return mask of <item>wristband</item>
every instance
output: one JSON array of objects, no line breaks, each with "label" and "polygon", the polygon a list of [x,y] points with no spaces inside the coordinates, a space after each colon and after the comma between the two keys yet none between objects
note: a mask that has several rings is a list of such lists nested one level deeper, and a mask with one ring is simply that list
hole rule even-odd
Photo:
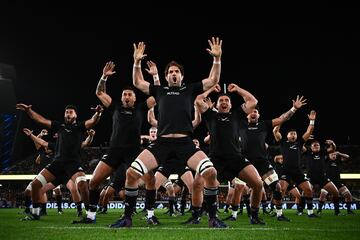
[{"label": "wristband", "polygon": [[141,68],[141,65],[140,64],[136,65],[135,62],[133,66],[135,68]]},{"label": "wristband", "polygon": [[309,124],[313,126],[314,126],[315,122],[315,120],[310,120],[310,123]]},{"label": "wristband", "polygon": [[289,110],[292,111],[294,114],[296,112],[296,108],[294,107],[293,107]]},{"label": "wristband", "polygon": [[213,61],[213,64],[221,64],[221,61]]},{"label": "wristband", "polygon": [[155,75],[153,75],[153,77],[154,81],[158,81],[159,79],[159,75],[157,74]]}]

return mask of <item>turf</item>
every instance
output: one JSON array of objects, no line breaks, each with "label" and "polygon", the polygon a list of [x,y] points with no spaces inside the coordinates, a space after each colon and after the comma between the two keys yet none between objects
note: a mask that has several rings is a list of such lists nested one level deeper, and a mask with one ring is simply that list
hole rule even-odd
[{"label": "turf", "polygon": [[[301,216],[297,216],[294,210],[287,210],[284,212],[291,220],[291,222],[278,222],[276,218],[265,215],[261,215],[267,224],[263,226],[250,225],[247,216],[243,215],[239,215],[237,221],[228,221],[229,229],[209,229],[207,226],[207,216],[202,217],[201,224],[197,225],[181,225],[180,222],[184,221],[190,216],[190,212],[183,216],[171,217],[164,214],[164,210],[157,210],[156,214],[162,225],[154,226],[148,226],[143,213],[136,214],[133,219],[133,227],[129,229],[112,229],[107,226],[117,220],[120,215],[119,210],[109,210],[108,214],[104,215],[97,215],[97,223],[85,225],[71,225],[72,220],[78,219],[75,215],[75,209],[65,209],[63,215],[58,215],[54,209],[48,209],[48,215],[42,217],[40,221],[20,221],[25,215],[18,213],[23,209],[0,209],[0,239],[66,239],[70,240],[77,239],[143,239],[150,240],[154,239],[159,240],[164,239],[168,240],[173,239],[245,239],[247,240],[256,239],[272,240],[277,239],[286,240],[298,239],[315,240],[345,239],[349,240],[356,239],[360,239],[360,212],[354,215],[334,216],[333,210],[324,210],[320,218],[314,219],[310,219],[305,215]],[[220,212],[219,217],[224,218],[229,215]]]}]

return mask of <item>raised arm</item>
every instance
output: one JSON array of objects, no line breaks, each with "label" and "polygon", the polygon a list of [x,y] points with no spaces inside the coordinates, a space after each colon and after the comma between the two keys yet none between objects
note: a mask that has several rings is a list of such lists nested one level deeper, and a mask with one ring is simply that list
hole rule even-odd
[{"label": "raised arm", "polygon": [[89,119],[85,121],[85,128],[88,129],[93,128],[98,122],[101,116],[104,109],[101,105],[98,105],[94,108],[90,108],[95,111],[94,115]]},{"label": "raised arm", "polygon": [[334,152],[336,149],[336,145],[333,140],[328,139],[328,140],[325,141],[326,147],[326,151],[329,152]]},{"label": "raised arm", "polygon": [[81,148],[83,148],[90,145],[92,143],[95,133],[96,133],[95,130],[91,129],[87,131],[88,136],[87,137],[81,144]]},{"label": "raised arm", "polygon": [[148,68],[144,70],[146,70],[150,75],[152,75],[155,87],[156,86],[160,86],[160,81],[158,73],[158,70],[156,65],[153,61],[149,60],[151,61],[147,61],[147,64]]},{"label": "raised arm", "polygon": [[276,141],[279,142],[282,138],[282,136],[280,132],[280,125],[276,125],[273,129],[273,134]]},{"label": "raised arm", "polygon": [[202,80],[203,86],[203,90],[205,91],[209,89],[218,83],[220,79],[221,67],[222,44],[222,40],[220,40],[217,36],[216,38],[212,37],[212,39],[207,41],[209,42],[210,48],[206,49],[207,50],[209,54],[213,56],[213,64],[208,78]]},{"label": "raised arm", "polygon": [[149,123],[152,127],[156,127],[158,126],[158,122],[155,117],[154,108],[150,108],[148,111],[147,118]]},{"label": "raised arm", "polygon": [[149,94],[149,86],[150,86],[149,82],[148,82],[144,80],[141,68],[141,60],[143,59],[148,55],[144,54],[145,49],[145,46],[144,42],[139,42],[137,46],[135,43],[133,44],[134,50],[133,59],[134,57],[133,73],[132,78],[133,76],[133,85],[141,91],[146,94]]},{"label": "raised arm", "polygon": [[112,101],[112,99],[106,92],[106,82],[109,76],[113,75],[115,73],[114,69],[115,65],[113,62],[110,61],[105,64],[102,75],[98,83],[96,90],[96,95],[102,103],[106,108],[109,107]]},{"label": "raised arm", "polygon": [[308,127],[306,131],[303,135],[304,136],[302,136],[305,142],[309,139],[313,132],[314,128],[315,121],[316,117],[316,112],[313,110],[312,109],[309,115],[308,113],[309,123]]},{"label": "raised arm", "polygon": [[201,123],[201,114],[197,106],[195,101],[194,108],[194,118],[192,122],[192,125],[194,129]]},{"label": "raised arm", "polygon": [[233,83],[232,83],[228,85],[228,92],[235,92],[239,95],[244,99],[244,103],[241,106],[243,110],[246,114],[248,114],[253,111],[256,106],[258,102],[258,101],[251,93],[244,89]]},{"label": "raised arm", "polygon": [[292,100],[293,105],[291,109],[284,113],[280,116],[276,118],[272,119],[272,125],[275,126],[279,125],[290,119],[298,109],[307,104],[306,101],[307,101],[303,96],[299,97],[299,95],[297,95],[296,100]]},{"label": "raised arm", "polygon": [[48,142],[47,142],[39,137],[34,135],[31,130],[27,128],[23,128],[23,132],[32,140],[34,141],[34,143],[42,147],[47,148],[48,146]]},{"label": "raised arm", "polygon": [[210,134],[208,134],[204,139],[204,143],[209,144],[210,144]]},{"label": "raised arm", "polygon": [[335,152],[338,157],[340,157],[341,161],[346,161],[351,157],[347,154],[343,153],[337,151]]},{"label": "raised arm", "polygon": [[[37,136],[37,137],[42,139],[44,137],[42,136],[48,135],[48,131],[46,129],[42,129],[41,131]],[[37,150],[41,148],[42,146],[36,142],[34,142],[35,147]]]},{"label": "raised arm", "polygon": [[32,110],[32,105],[28,105],[20,103],[21,104],[16,104],[16,109],[19,110],[23,111],[27,113],[29,117],[38,123],[48,128],[52,127],[51,126],[51,121],[45,118],[41,115]]},{"label": "raised arm", "polygon": [[220,86],[221,85],[217,84],[212,87],[196,97],[195,101],[197,108],[197,109],[199,112],[201,114],[205,112],[210,108],[212,108],[214,104],[212,103],[210,98],[208,98],[208,96],[211,92],[215,91],[216,92],[220,92],[221,90]]}]

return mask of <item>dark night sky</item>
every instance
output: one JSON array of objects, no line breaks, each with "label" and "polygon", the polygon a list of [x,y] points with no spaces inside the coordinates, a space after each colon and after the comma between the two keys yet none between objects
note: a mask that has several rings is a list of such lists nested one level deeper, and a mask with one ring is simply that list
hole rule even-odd
[{"label": "dark night sky", "polygon": [[[123,15],[136,10],[116,9],[113,5],[101,6],[93,6],[89,9],[65,6],[42,6],[48,10],[40,10],[34,6],[25,6],[14,3],[8,6],[2,6],[0,48],[0,62],[15,65],[17,77],[14,82],[17,101],[32,104],[34,110],[51,119],[62,119],[64,106],[69,103],[76,104],[80,110],[79,119],[84,119],[91,116],[90,106],[94,106],[99,102],[95,95],[95,89],[105,62],[111,60],[116,63],[116,75],[110,78],[107,85],[109,94],[115,99],[119,98],[122,86],[131,85],[132,57],[133,50],[132,43],[142,41],[146,42],[148,58],[156,62],[161,74],[165,65],[171,60],[175,60],[185,66],[185,82],[200,81],[207,76],[211,66],[212,59],[205,50],[208,46],[207,40],[212,36],[219,36],[223,41],[223,50],[221,83],[236,83],[253,93],[259,100],[263,119],[277,117],[291,107],[291,100],[298,94],[308,97],[308,105],[296,113],[295,117],[283,127],[295,127],[302,133],[308,124],[307,115],[312,108],[318,112],[315,135],[322,139],[332,138],[339,144],[360,144],[359,131],[358,90],[355,86],[359,78],[360,62],[359,57],[360,30],[354,23],[357,17],[355,10],[338,10],[331,8],[323,9],[319,18],[333,16],[332,20],[323,19],[319,22],[295,24],[284,21],[280,24],[273,24],[265,19],[259,24],[246,24],[240,16],[246,9],[239,11],[237,15],[229,14],[222,21],[205,11],[199,12],[182,8],[176,10],[163,8],[156,11],[145,9],[148,14],[138,14],[133,18]],[[110,132],[110,118],[106,115],[96,128],[98,134],[95,144],[100,144],[108,139]],[[204,132],[203,126],[195,132],[201,137]],[[234,105],[241,103],[233,96]],[[143,100],[145,95],[139,95],[139,100]],[[143,74],[150,80],[149,75]]]}]

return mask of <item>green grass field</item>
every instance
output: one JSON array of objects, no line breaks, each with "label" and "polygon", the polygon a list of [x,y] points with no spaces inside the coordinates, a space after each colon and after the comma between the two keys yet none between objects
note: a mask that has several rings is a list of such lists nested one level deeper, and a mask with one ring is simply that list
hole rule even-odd
[{"label": "green grass field", "polygon": [[[286,240],[294,239],[315,240],[344,239],[349,240],[356,239],[360,239],[360,212],[356,211],[357,215],[334,216],[333,210],[324,210],[320,218],[316,219],[309,219],[306,215],[300,216],[295,215],[295,210],[287,210],[283,212],[291,219],[291,222],[280,222],[271,216],[260,215],[266,222],[265,226],[250,225],[248,218],[244,215],[239,215],[237,221],[233,222],[227,222],[231,228],[225,229],[209,229],[207,226],[207,216],[202,217],[201,224],[197,225],[181,225],[180,222],[185,221],[190,215],[190,213],[184,216],[171,217],[164,214],[164,210],[160,210],[156,211],[156,215],[159,219],[162,225],[154,226],[148,226],[144,218],[144,214],[140,213],[134,216],[133,221],[133,227],[129,229],[111,229],[106,226],[114,222],[120,215],[119,210],[109,210],[108,214],[104,215],[97,215],[97,224],[85,225],[72,225],[71,221],[77,219],[75,215],[75,209],[65,209],[64,214],[60,215],[53,209],[48,209],[48,215],[43,217],[40,221],[20,221],[20,219],[26,215],[18,214],[24,209],[0,209],[0,239],[66,239],[70,240],[77,239],[143,239],[150,240],[154,239],[159,240],[164,239],[168,240],[173,239],[247,239],[257,239],[272,240],[277,239]],[[223,218],[229,215],[221,213],[218,217]]]}]

